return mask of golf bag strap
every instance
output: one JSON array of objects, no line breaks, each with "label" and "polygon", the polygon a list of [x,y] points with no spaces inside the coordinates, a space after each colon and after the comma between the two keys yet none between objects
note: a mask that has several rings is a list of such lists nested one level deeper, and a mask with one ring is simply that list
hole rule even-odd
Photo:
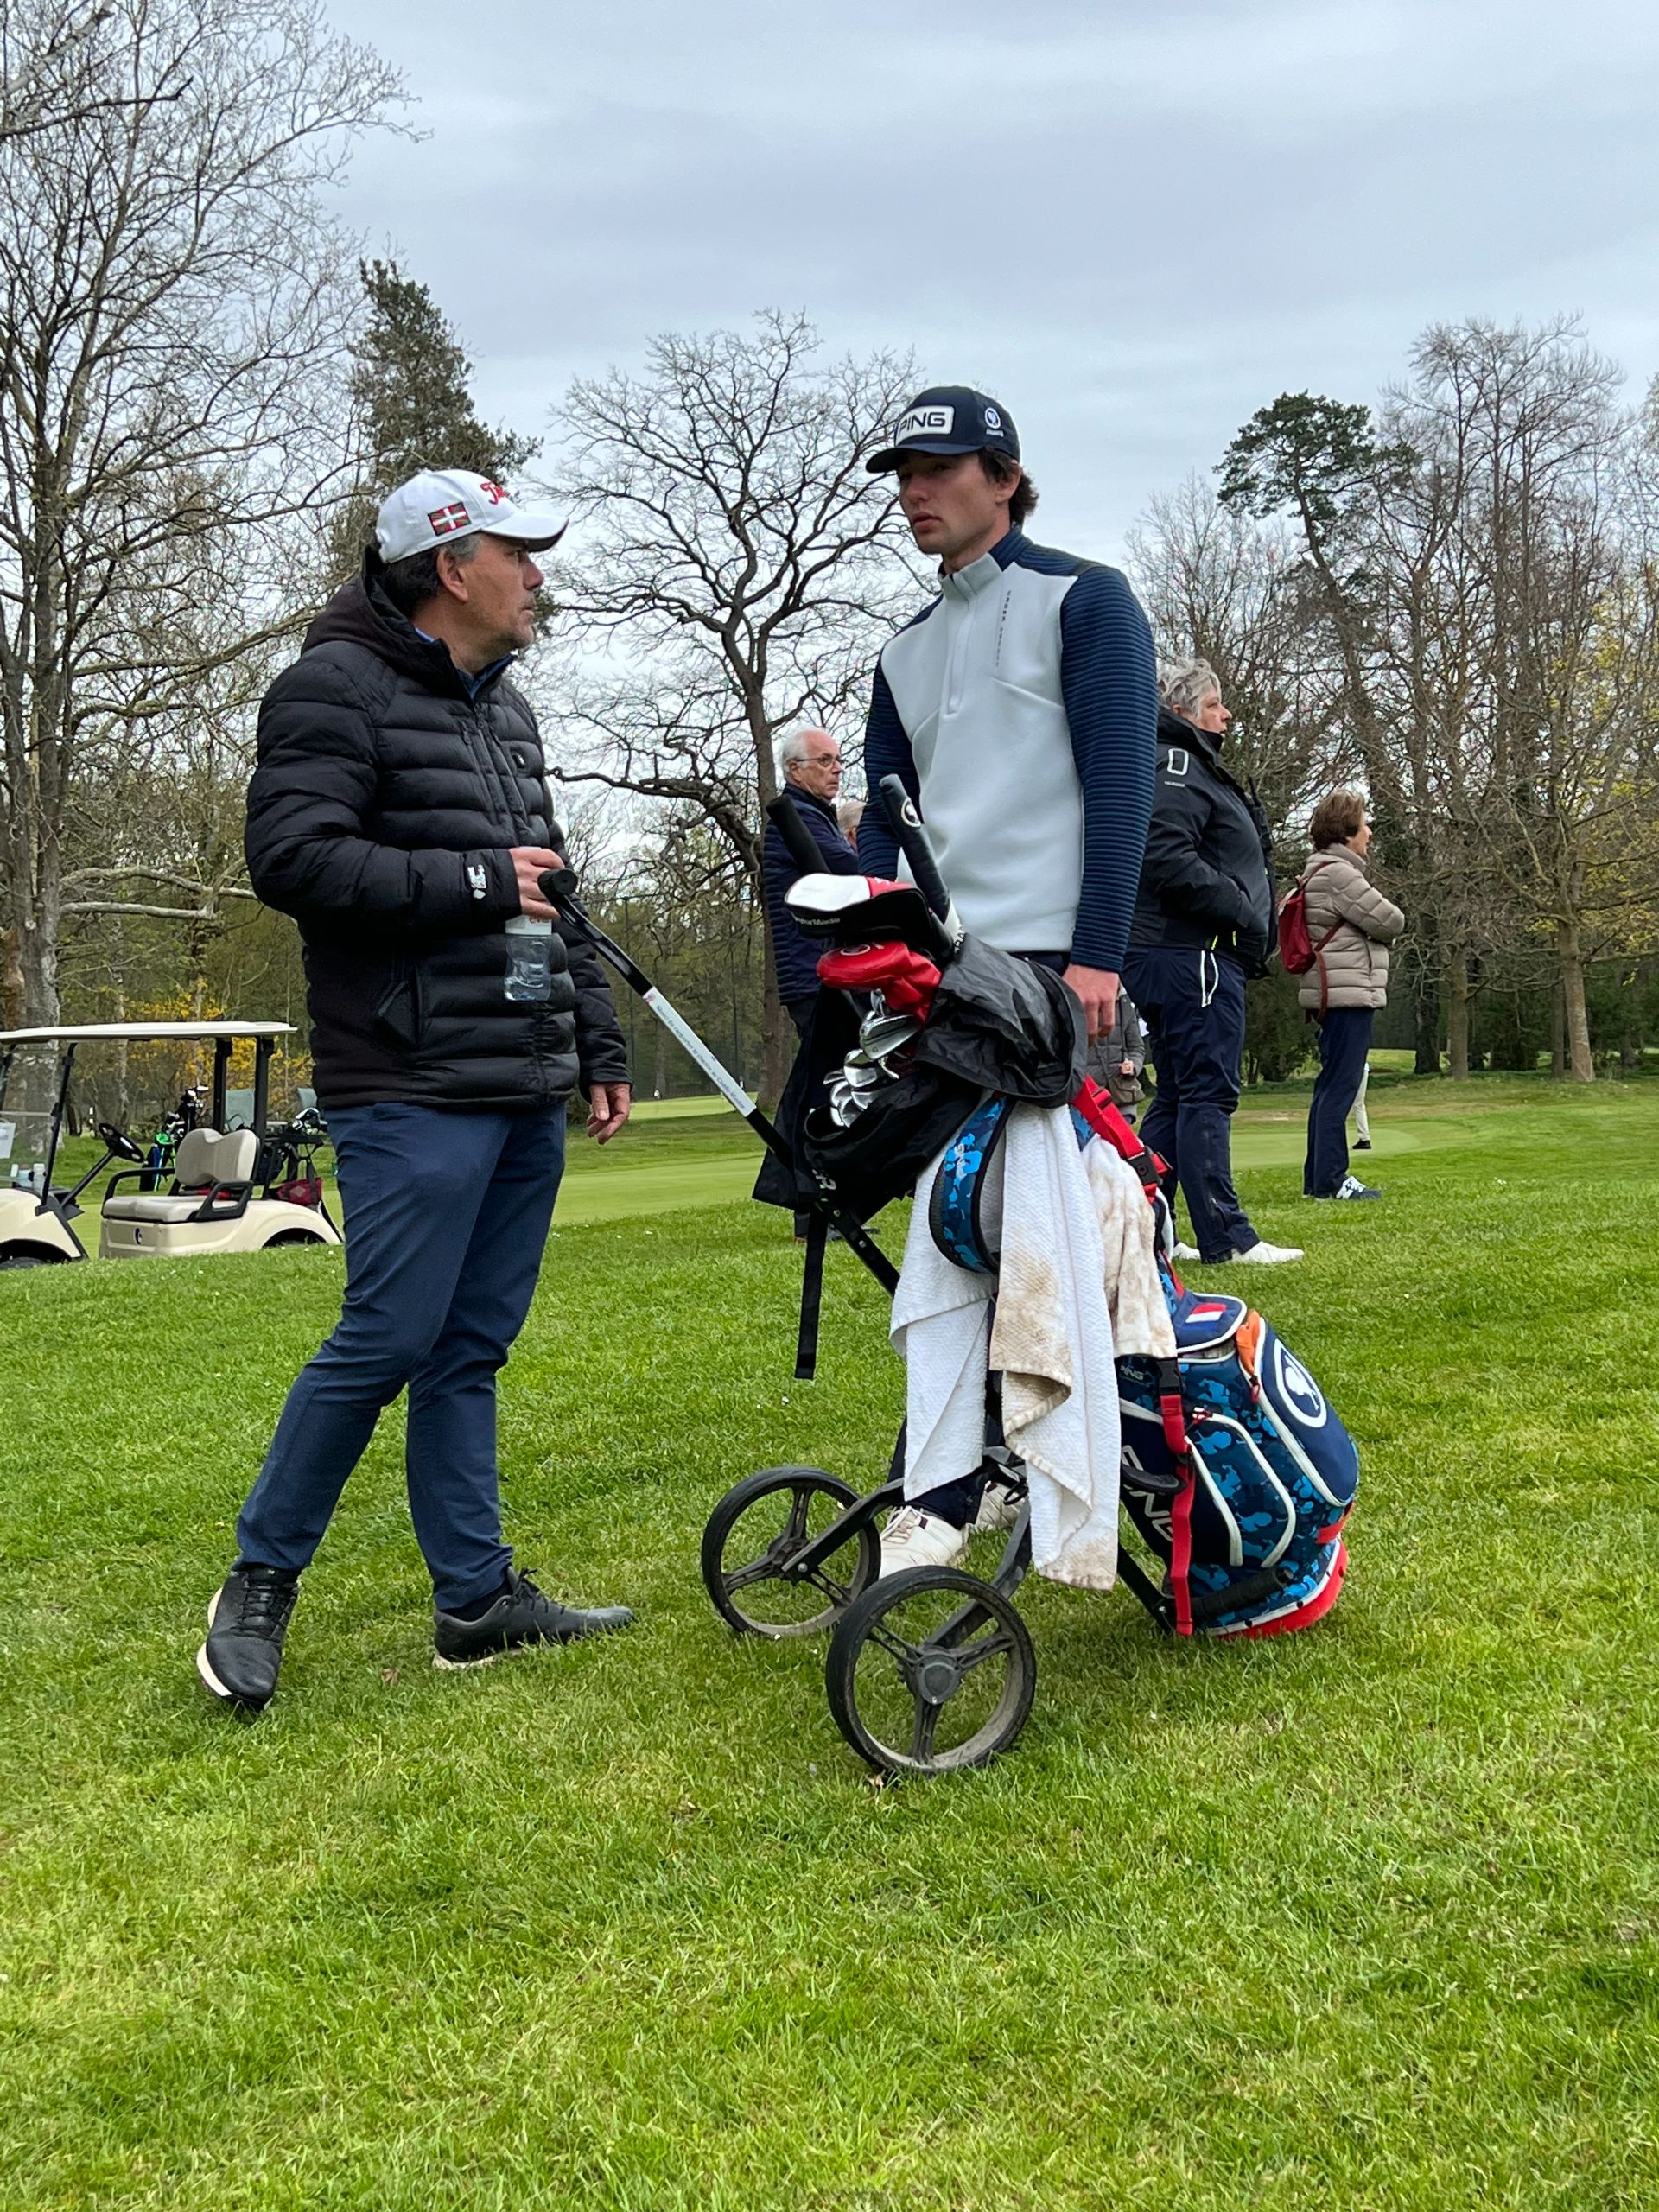
[{"label": "golf bag strap", "polygon": [[814,1379],[822,1301],[823,1265],[829,1224],[825,1213],[815,1207],[808,1216],[795,1376],[796,1380]]},{"label": "golf bag strap", "polygon": [[1135,1170],[1149,1198],[1161,1192],[1166,1164],[1143,1143],[1116,1106],[1092,1078],[1086,1078],[1071,1101],[1072,1109]]},{"label": "golf bag strap", "polygon": [[1170,1586],[1174,1602],[1176,1633],[1189,1637],[1194,1630],[1190,1573],[1192,1560],[1192,1522],[1197,1478],[1194,1449],[1187,1429],[1178,1361],[1168,1358],[1158,1361],[1160,1415],[1166,1445],[1181,1472],[1181,1484],[1171,1505]]}]

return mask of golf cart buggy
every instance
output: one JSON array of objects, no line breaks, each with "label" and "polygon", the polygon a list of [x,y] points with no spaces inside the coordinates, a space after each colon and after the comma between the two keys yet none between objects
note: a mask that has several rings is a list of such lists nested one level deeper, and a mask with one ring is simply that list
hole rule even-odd
[{"label": "golf cart buggy", "polygon": [[[1084,1080],[1081,1009],[1057,976],[967,938],[951,907],[912,804],[893,778],[881,792],[913,882],[821,874],[815,845],[786,798],[772,812],[804,874],[787,896],[798,922],[826,944],[818,1014],[773,1126],[581,908],[567,877],[544,876],[543,887],[685,1044],[769,1148],[755,1195],[810,1214],[797,1375],[812,1373],[823,1242],[831,1227],[890,1294],[908,1373],[909,1413],[884,1481],[867,1493],[818,1467],[768,1467],[740,1481],[715,1508],[702,1540],[701,1570],[715,1611],[737,1632],[779,1640],[829,1632],[825,1683],[831,1713],[848,1744],[878,1772],[931,1774],[980,1764],[1012,1745],[1029,1715],[1037,1677],[1033,1641],[1014,1599],[1029,1570],[1093,1590],[1124,1584],[1159,1628],[1174,1637],[1266,1637],[1307,1627],[1334,1605],[1347,1563],[1342,1533],[1358,1481],[1357,1453],[1315,1381],[1243,1300],[1188,1289],[1176,1275],[1163,1169],[1098,1087]],[[915,1440],[925,1456],[948,1427],[959,1461],[912,1484],[912,1497],[956,1482],[963,1520],[1006,1533],[999,1564],[986,1575],[939,1564],[881,1573],[880,1516],[904,1508]],[[864,1227],[875,1211],[915,1190],[902,1279]],[[1031,1286],[1057,1255],[1049,1276],[1074,1288],[1032,1324]],[[1004,1326],[1039,1348],[1001,1361]],[[1120,1511],[1142,1547],[1139,1559],[1125,1546]]]},{"label": "golf cart buggy", "polygon": [[[0,1033],[0,1170],[9,1179],[0,1190],[0,1268],[31,1267],[88,1256],[74,1224],[83,1211],[79,1199],[113,1161],[126,1163],[107,1185],[101,1206],[99,1257],[189,1256],[341,1242],[327,1209],[314,1155],[327,1134],[314,1108],[280,1125],[269,1121],[270,1061],[277,1039],[294,1033],[283,1022],[189,1021],[144,1024],[114,1023]],[[86,1046],[211,1043],[214,1054],[206,1120],[200,1119],[200,1094],[188,1090],[148,1151],[111,1122],[95,1123],[104,1153],[72,1185],[59,1187],[54,1175],[69,1111],[77,1056]],[[232,1051],[242,1039],[255,1044],[254,1082],[245,1127],[228,1128],[227,1085]]]}]

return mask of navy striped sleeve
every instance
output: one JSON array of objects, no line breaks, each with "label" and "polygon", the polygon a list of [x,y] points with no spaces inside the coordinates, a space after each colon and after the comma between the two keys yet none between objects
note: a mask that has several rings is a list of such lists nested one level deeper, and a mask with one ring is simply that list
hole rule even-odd
[{"label": "navy striped sleeve", "polygon": [[1158,705],[1154,653],[1148,624],[1125,578],[1116,569],[1099,566],[1084,570],[1061,605],[1061,690],[1084,799],[1084,844],[1080,901],[1071,955],[1075,963],[1102,969],[1121,972],[1141,872],[1154,786]]},{"label": "navy striped sleeve", "polygon": [[918,781],[911,747],[886,677],[878,661],[865,734],[864,761],[868,798],[866,811],[858,828],[858,854],[861,870],[869,875],[891,880],[899,875],[899,850],[879,792],[881,778],[896,772],[919,805]]}]

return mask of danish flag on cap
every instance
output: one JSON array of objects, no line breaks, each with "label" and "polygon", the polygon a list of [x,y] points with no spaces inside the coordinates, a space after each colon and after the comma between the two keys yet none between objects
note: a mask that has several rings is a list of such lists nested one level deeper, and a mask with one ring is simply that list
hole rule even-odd
[{"label": "danish flag on cap", "polygon": [[504,486],[481,475],[455,468],[423,471],[391,493],[379,507],[375,541],[381,558],[390,564],[429,549],[435,541],[451,542],[474,534],[486,533],[507,539],[530,550],[543,550],[557,543],[566,526],[564,519],[547,511],[519,508]]}]

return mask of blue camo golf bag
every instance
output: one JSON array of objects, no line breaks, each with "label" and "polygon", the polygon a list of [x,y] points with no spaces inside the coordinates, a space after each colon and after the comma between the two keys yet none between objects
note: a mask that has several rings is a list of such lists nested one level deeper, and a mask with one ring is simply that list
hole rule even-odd
[{"label": "blue camo golf bag", "polygon": [[[1122,1502],[1140,1534],[1167,1563],[1179,1632],[1255,1637],[1310,1626],[1335,1604],[1347,1565],[1342,1529],[1357,1493],[1358,1468],[1357,1448],[1317,1382],[1262,1316],[1239,1299],[1184,1288],[1166,1271],[1165,1287],[1178,1341],[1175,1363],[1123,1357],[1116,1362],[1123,1435]],[[1185,1467],[1176,1448],[1184,1433],[1188,1449]]]}]

